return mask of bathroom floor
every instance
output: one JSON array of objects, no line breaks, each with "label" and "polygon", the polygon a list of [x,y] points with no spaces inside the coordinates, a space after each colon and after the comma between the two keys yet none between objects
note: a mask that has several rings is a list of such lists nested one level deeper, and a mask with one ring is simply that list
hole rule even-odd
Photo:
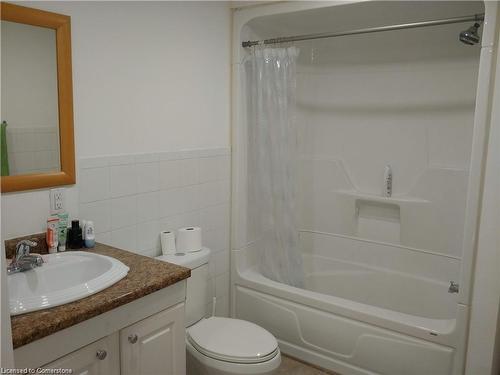
[{"label": "bathroom floor", "polygon": [[317,368],[299,361],[288,356],[282,355],[282,362],[278,370],[277,374],[282,375],[339,375],[341,374],[336,374],[332,372],[328,372]]}]

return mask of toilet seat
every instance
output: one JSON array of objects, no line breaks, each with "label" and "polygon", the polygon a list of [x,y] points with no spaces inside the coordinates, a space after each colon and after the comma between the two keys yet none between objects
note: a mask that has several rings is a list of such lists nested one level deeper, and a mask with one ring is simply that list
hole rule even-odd
[{"label": "toilet seat", "polygon": [[192,346],[203,355],[218,360],[235,363],[246,364],[254,364],[268,361],[273,358],[279,353],[278,344],[276,340],[268,331],[253,323],[237,319],[215,317],[211,317],[200,321],[187,330],[187,339]]}]

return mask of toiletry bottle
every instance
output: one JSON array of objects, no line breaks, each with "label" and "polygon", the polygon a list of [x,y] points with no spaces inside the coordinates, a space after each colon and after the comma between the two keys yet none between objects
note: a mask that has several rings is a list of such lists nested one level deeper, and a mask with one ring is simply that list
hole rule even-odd
[{"label": "toiletry bottle", "polygon": [[58,251],[62,252],[66,250],[67,235],[68,227],[67,229],[69,216],[67,212],[63,212],[58,214],[59,221],[58,228],[58,240],[59,246]]},{"label": "toiletry bottle", "polygon": [[84,243],[86,248],[93,248],[95,245],[95,236],[94,225],[92,221],[86,221],[84,229]]},{"label": "toiletry bottle", "polygon": [[80,249],[83,245],[82,234],[82,230],[79,223],[79,220],[76,219],[71,221],[71,227],[68,233],[69,233],[68,242],[70,248],[73,249]]},{"label": "toiletry bottle", "polygon": [[58,217],[48,217],[47,223],[46,242],[47,240],[48,249],[49,253],[56,253],[57,251],[58,239],[58,224],[59,220]]}]

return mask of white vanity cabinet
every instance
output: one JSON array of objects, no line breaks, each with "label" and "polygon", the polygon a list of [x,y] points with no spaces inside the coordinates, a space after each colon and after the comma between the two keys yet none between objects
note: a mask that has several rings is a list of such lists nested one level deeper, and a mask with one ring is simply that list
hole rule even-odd
[{"label": "white vanity cabinet", "polygon": [[183,375],[186,373],[185,344],[184,305],[183,304],[159,313],[130,326],[125,328],[120,331],[120,343],[121,375]]},{"label": "white vanity cabinet", "polygon": [[185,356],[185,298],[186,282],[184,280],[70,327],[17,348],[13,353],[16,368],[73,368],[73,374],[102,375],[186,375]]},{"label": "white vanity cabinet", "polygon": [[186,371],[185,358],[185,341],[184,302],[169,309],[160,312],[75,351],[43,367],[48,368],[56,368],[73,369],[73,375],[185,375]]},{"label": "white vanity cabinet", "polygon": [[43,367],[53,369],[73,369],[72,375],[120,375],[119,340],[119,335],[116,333],[99,340],[63,357]]}]

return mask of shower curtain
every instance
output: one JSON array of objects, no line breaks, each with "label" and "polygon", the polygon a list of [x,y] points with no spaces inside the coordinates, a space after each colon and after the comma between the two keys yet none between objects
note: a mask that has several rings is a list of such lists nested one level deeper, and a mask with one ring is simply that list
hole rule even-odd
[{"label": "shower curtain", "polygon": [[256,48],[244,63],[245,68],[248,118],[248,166],[248,223],[254,247],[259,252],[260,267],[263,274],[270,279],[298,287],[303,286],[302,258],[299,248],[296,202],[297,178],[297,131],[295,122],[296,62],[299,52],[295,46],[286,48]]}]

